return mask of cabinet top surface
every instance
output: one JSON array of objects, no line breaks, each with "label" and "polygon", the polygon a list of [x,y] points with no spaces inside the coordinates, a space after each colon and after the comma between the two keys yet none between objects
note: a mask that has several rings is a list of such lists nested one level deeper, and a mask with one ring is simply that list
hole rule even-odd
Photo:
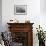
[{"label": "cabinet top surface", "polygon": [[13,25],[17,24],[18,25],[29,24],[33,25],[35,23],[6,23],[9,25]]}]

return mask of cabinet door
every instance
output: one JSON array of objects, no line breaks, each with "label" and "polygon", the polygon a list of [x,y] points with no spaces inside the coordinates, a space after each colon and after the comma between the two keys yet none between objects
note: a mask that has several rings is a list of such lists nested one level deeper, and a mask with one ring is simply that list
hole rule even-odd
[{"label": "cabinet door", "polygon": [[19,45],[19,43],[23,45],[21,46],[28,46],[28,32],[13,32],[12,35],[13,39],[12,37],[13,41],[13,42],[18,43]]}]

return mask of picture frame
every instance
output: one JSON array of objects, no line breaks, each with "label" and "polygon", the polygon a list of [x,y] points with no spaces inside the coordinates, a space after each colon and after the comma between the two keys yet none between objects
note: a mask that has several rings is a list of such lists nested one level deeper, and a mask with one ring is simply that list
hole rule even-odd
[{"label": "picture frame", "polygon": [[26,15],[27,13],[27,5],[14,5],[14,15]]}]

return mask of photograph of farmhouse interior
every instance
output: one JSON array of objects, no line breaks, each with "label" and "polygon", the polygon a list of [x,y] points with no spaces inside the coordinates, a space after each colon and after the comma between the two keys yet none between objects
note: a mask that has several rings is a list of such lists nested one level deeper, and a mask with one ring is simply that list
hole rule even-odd
[{"label": "photograph of farmhouse interior", "polygon": [[0,46],[46,46],[46,20],[45,22],[46,18],[46,0],[0,0]]}]

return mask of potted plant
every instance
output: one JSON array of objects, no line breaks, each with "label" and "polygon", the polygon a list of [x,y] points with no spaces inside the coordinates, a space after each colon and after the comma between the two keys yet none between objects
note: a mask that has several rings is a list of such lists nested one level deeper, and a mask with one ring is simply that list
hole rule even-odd
[{"label": "potted plant", "polygon": [[37,29],[37,33],[36,36],[38,36],[39,44],[39,46],[45,46],[45,37],[42,27],[41,28],[39,24],[39,28],[35,28]]}]

